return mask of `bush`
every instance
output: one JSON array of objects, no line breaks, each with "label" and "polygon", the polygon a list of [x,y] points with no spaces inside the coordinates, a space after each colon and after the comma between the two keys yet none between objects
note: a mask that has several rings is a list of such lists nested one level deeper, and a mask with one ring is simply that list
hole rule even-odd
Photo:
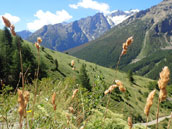
[{"label": "bush", "polygon": [[89,91],[91,91],[92,87],[91,89],[90,81],[89,77],[87,73],[86,66],[87,65],[83,64],[82,65],[80,69],[79,76],[79,81],[83,87],[87,89]]}]

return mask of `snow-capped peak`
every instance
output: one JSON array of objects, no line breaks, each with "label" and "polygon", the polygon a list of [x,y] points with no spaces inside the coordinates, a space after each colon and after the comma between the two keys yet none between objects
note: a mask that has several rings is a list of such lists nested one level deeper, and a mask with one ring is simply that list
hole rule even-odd
[{"label": "snow-capped peak", "polygon": [[134,10],[124,11],[126,13],[136,13],[140,11],[137,9],[132,9]]},{"label": "snow-capped peak", "polygon": [[109,14],[104,17],[106,17],[108,22],[111,26],[112,27],[121,23],[128,18],[138,12],[140,11],[137,9],[132,9],[134,10],[125,11],[119,10],[115,10],[113,11]]}]

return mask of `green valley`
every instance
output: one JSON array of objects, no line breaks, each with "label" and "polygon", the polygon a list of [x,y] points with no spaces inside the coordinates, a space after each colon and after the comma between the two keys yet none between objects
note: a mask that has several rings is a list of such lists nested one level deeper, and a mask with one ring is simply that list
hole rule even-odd
[{"label": "green valley", "polygon": [[[40,46],[40,70],[37,91],[37,97],[35,105],[35,113],[32,127],[30,127],[32,122],[32,108],[34,99],[36,80],[34,74],[37,69],[37,50],[34,44],[20,39],[19,41],[22,43],[22,49],[24,72],[27,72],[25,80],[29,79],[25,83],[25,90],[30,91],[30,98],[26,109],[27,113],[27,119],[23,119],[24,127],[33,128],[80,128],[83,126],[87,129],[97,129],[101,128],[112,129],[128,129],[127,119],[130,115],[133,120],[133,124],[146,122],[146,117],[144,113],[144,108],[146,101],[146,99],[150,91],[157,87],[157,83],[153,80],[140,76],[132,75],[133,81],[130,81],[128,74],[121,71],[103,67],[69,55],[51,50]],[[12,76],[12,80],[8,80],[10,85],[6,82],[1,86],[0,103],[0,127],[4,128],[8,127],[13,128],[19,128],[18,120],[19,122],[18,106],[16,89],[17,84],[13,82],[17,82],[21,79],[16,75],[20,75],[20,68],[18,65],[14,68],[17,56],[12,55],[16,58],[11,58],[13,60],[10,66],[7,66],[11,60],[2,56],[10,51],[1,51],[0,59],[7,59],[5,64],[1,63],[1,68],[6,69],[6,72],[9,77]],[[122,93],[118,88],[114,89],[111,94],[105,95],[104,92],[110,85],[115,84],[113,80],[121,80],[127,92]],[[160,117],[163,116],[169,115],[171,111],[171,101],[168,100],[160,104]],[[84,75],[81,70],[84,63],[85,65],[85,69],[91,88],[90,92],[83,83],[81,83],[80,78]],[[149,115],[150,120],[156,119],[156,112],[158,100],[158,90],[155,96],[154,102]],[[0,31],[0,35],[2,39],[0,43],[1,48],[9,48],[8,44],[4,44],[3,40],[7,36],[4,36],[4,31]],[[56,93],[56,110],[53,110],[51,99],[54,92]],[[159,124],[160,129],[167,126],[167,121]],[[79,89],[74,99],[72,99],[72,94],[75,89]],[[146,127],[139,125],[134,125],[135,129],[143,129]],[[11,42],[15,47],[15,41],[17,37],[11,37]],[[17,48],[11,47],[11,52],[18,53]],[[72,69],[71,62],[74,59],[74,69]],[[172,95],[170,87],[168,87],[169,96]],[[5,79],[6,75],[2,74],[0,79]],[[71,107],[73,107],[73,111],[70,111]],[[12,71],[16,69],[17,67],[18,71]],[[113,63],[116,64],[115,60]]]}]

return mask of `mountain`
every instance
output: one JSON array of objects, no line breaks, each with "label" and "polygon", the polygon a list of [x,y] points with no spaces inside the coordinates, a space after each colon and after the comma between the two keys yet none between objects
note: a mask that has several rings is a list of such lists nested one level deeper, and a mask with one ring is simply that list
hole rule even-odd
[{"label": "mountain", "polygon": [[[79,58],[102,65],[108,67],[116,67],[117,62],[119,58],[119,56],[122,50],[122,43],[125,42],[128,37],[133,36],[134,38],[134,42],[129,48],[126,55],[121,58],[120,67],[120,68],[125,69],[125,67],[129,64],[134,65],[134,63],[145,58],[147,58],[156,52],[164,51],[172,49],[172,42],[171,38],[172,34],[172,0],[165,0],[163,1],[157,5],[145,10],[141,11],[130,17],[122,23],[116,26],[109,31],[109,32],[97,39],[88,43],[68,51],[69,53],[70,54]],[[154,69],[157,65],[153,67]]]},{"label": "mountain", "polygon": [[104,33],[106,31],[110,29],[110,26],[107,21],[105,17],[102,13],[97,13],[96,15],[85,18],[66,24],[47,25],[37,31],[31,35],[28,39],[30,41],[34,42],[38,36],[42,37],[43,41],[43,46],[55,50],[62,51],[78,46],[94,39],[98,37]]},{"label": "mountain", "polygon": [[115,10],[110,13],[111,14],[106,15],[106,17],[108,21],[108,22],[111,26],[112,27],[113,27],[121,23],[128,18],[138,12],[140,11],[137,9],[134,10],[125,11],[119,10]]},{"label": "mountain", "polygon": [[31,32],[27,30],[25,30],[17,32],[17,36],[18,35],[23,39],[27,39],[30,35],[31,37],[32,32]]},{"label": "mountain", "polygon": [[29,37],[27,39],[28,41],[35,42],[37,37],[39,36],[42,37],[43,41],[43,46],[44,46],[51,49],[60,51],[64,51],[74,47],[79,46],[88,42],[96,39],[102,35],[107,31],[109,30],[114,26],[118,24],[127,18],[135,13],[137,11],[131,10],[129,11],[113,11],[112,13],[105,16],[104,14],[100,13],[95,14],[94,16],[90,16],[70,23],[61,24],[51,25],[47,25],[38,30]]}]

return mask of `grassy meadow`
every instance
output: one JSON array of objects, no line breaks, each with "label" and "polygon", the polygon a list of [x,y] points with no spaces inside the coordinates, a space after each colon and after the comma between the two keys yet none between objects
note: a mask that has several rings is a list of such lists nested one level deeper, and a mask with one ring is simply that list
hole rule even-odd
[{"label": "grassy meadow", "polygon": [[[3,78],[9,80],[4,83],[2,79],[0,86],[0,128],[5,129],[21,128],[32,129],[101,129],[143,129],[148,128],[138,123],[145,123],[147,118],[151,121],[156,119],[157,106],[159,95],[159,89],[156,81],[141,76],[133,75],[131,72],[127,73],[121,72],[121,71],[103,67],[63,53],[58,52],[39,46],[39,42],[41,46],[41,38],[36,45],[26,41],[23,41],[16,36],[12,29],[10,30],[14,37],[7,38],[11,36],[7,30],[0,32],[0,46],[3,50],[0,54],[0,66],[2,66],[1,72],[3,73],[8,72],[8,74],[2,74]],[[169,99],[172,94],[170,86],[167,86],[168,98],[167,100],[159,104],[159,117],[170,115],[172,102]],[[144,113],[144,109],[148,95],[154,88],[156,91],[152,106],[147,117]],[[168,120],[165,120],[159,123],[159,129],[166,128],[168,125]],[[7,54],[9,52],[9,57],[3,57],[3,54]],[[20,71],[20,66],[23,67],[23,72]],[[154,129],[155,125],[147,127]],[[113,84],[114,88],[113,89],[109,89]],[[129,117],[133,120],[127,121]],[[118,62],[113,62],[115,66]],[[17,81],[17,75],[20,75]],[[19,65],[22,61],[23,65]],[[11,66],[6,64],[11,63]],[[23,44],[16,44],[20,42]],[[2,43],[6,42],[5,45]],[[108,88],[108,93],[106,92]]]}]

